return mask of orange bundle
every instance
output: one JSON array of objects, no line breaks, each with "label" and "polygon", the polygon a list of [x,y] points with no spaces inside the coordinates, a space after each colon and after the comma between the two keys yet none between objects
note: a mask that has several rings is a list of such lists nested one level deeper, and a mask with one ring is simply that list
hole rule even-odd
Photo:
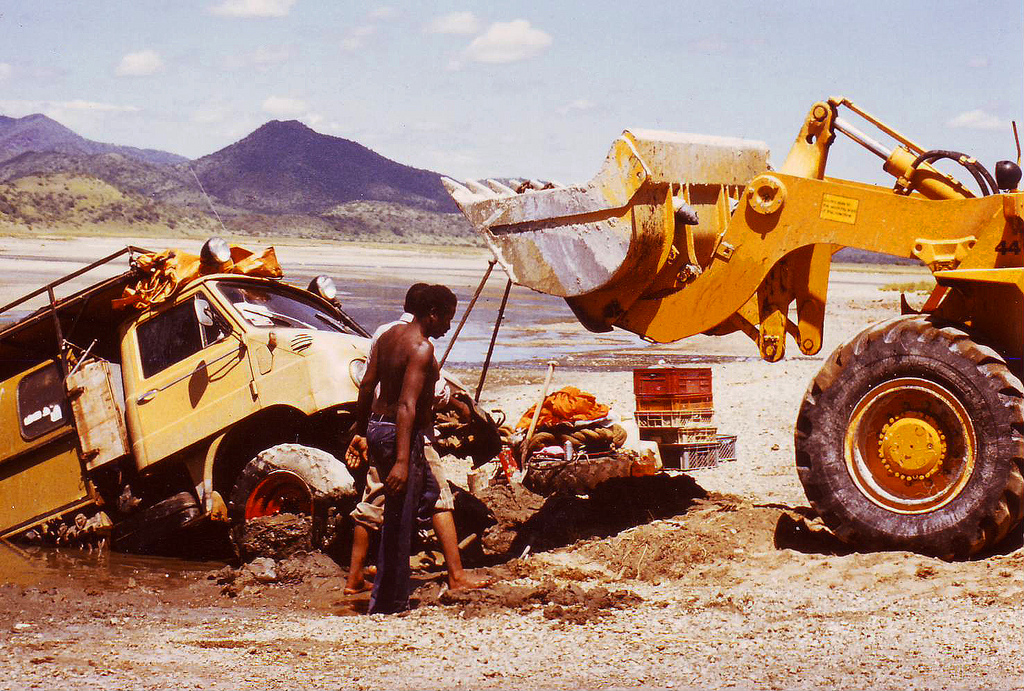
[{"label": "orange bundle", "polygon": [[[560,424],[571,424],[581,421],[597,420],[607,416],[610,407],[596,402],[596,398],[592,393],[584,392],[573,386],[566,386],[560,390],[548,395],[542,403],[540,415],[538,419],[538,427],[554,427]],[[533,405],[523,416],[517,425],[517,428],[528,429],[537,405]]]},{"label": "orange bundle", "polygon": [[232,273],[261,277],[278,278],[284,275],[272,246],[259,254],[231,244],[231,259],[224,264],[213,266],[203,265],[198,256],[174,249],[140,255],[134,262],[141,275],[137,282],[127,285],[119,298],[111,303],[115,309],[132,306],[142,310],[170,299],[183,287],[200,276],[211,273]]}]

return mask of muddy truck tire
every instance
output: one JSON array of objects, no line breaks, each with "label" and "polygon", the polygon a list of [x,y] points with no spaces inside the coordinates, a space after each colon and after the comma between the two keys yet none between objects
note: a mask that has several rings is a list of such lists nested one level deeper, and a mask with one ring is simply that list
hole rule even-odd
[{"label": "muddy truck tire", "polygon": [[974,341],[965,330],[921,315],[893,319],[870,327],[836,350],[829,358],[806,392],[796,423],[795,439],[797,471],[810,503],[837,537],[860,548],[914,551],[946,558],[963,558],[991,548],[1022,522],[1024,501],[1024,389],[998,352]]},{"label": "muddy truck tire", "polygon": [[115,524],[112,533],[112,546],[119,551],[143,554],[174,554],[180,546],[178,541],[184,528],[203,513],[194,495],[190,492],[184,491],[135,512],[130,517]]},{"label": "muddy truck tire", "polygon": [[[260,556],[276,557],[292,549],[290,545],[308,545],[315,549],[324,543],[326,522],[330,508],[352,502],[356,494],[354,481],[344,463],[326,451],[297,444],[281,444],[262,451],[243,468],[232,490],[228,507],[232,523],[231,540],[237,556],[245,561]],[[266,535],[267,531],[280,528],[281,540],[277,541]],[[262,535],[247,539],[247,527],[250,523],[253,531]],[[290,521],[274,516],[293,515],[297,520]]]}]

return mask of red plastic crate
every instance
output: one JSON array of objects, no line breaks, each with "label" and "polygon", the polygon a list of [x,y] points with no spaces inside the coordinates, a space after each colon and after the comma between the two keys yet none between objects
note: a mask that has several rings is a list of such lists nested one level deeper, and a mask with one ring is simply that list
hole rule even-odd
[{"label": "red plastic crate", "polygon": [[658,367],[633,369],[634,381],[634,392],[637,397],[642,397],[654,396],[659,397],[681,395],[712,395],[712,370],[708,367],[699,367],[677,368]]}]

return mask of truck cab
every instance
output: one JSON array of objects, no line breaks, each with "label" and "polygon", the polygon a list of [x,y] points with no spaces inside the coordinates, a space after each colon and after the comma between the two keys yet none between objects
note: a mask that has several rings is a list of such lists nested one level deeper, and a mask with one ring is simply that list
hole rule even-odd
[{"label": "truck cab", "polygon": [[[89,270],[128,254],[130,270],[60,300],[54,295],[55,283],[1,309],[0,313],[45,290],[50,304],[0,330],[0,536],[69,544],[110,537],[116,547],[151,552],[175,530],[213,523],[236,523],[253,517],[253,492],[265,512],[293,508],[316,513],[325,497],[352,496],[355,486],[342,461],[368,347],[367,333],[327,294],[331,284],[320,279],[305,290],[277,279],[236,273],[201,273],[178,285],[166,299],[139,307],[114,308],[127,287],[144,282],[135,260],[145,251],[132,247],[85,269]],[[276,461],[255,463],[259,456],[270,449]],[[263,478],[276,473],[278,480],[268,485]]]}]

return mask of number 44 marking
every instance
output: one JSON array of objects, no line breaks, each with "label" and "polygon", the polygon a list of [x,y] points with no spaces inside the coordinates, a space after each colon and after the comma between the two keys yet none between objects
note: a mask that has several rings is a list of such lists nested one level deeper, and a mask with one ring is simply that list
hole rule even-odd
[{"label": "number 44 marking", "polygon": [[1004,240],[999,243],[996,247],[995,250],[1002,255],[1011,254],[1021,254],[1021,246],[1019,240],[1014,240],[1011,244]]}]

